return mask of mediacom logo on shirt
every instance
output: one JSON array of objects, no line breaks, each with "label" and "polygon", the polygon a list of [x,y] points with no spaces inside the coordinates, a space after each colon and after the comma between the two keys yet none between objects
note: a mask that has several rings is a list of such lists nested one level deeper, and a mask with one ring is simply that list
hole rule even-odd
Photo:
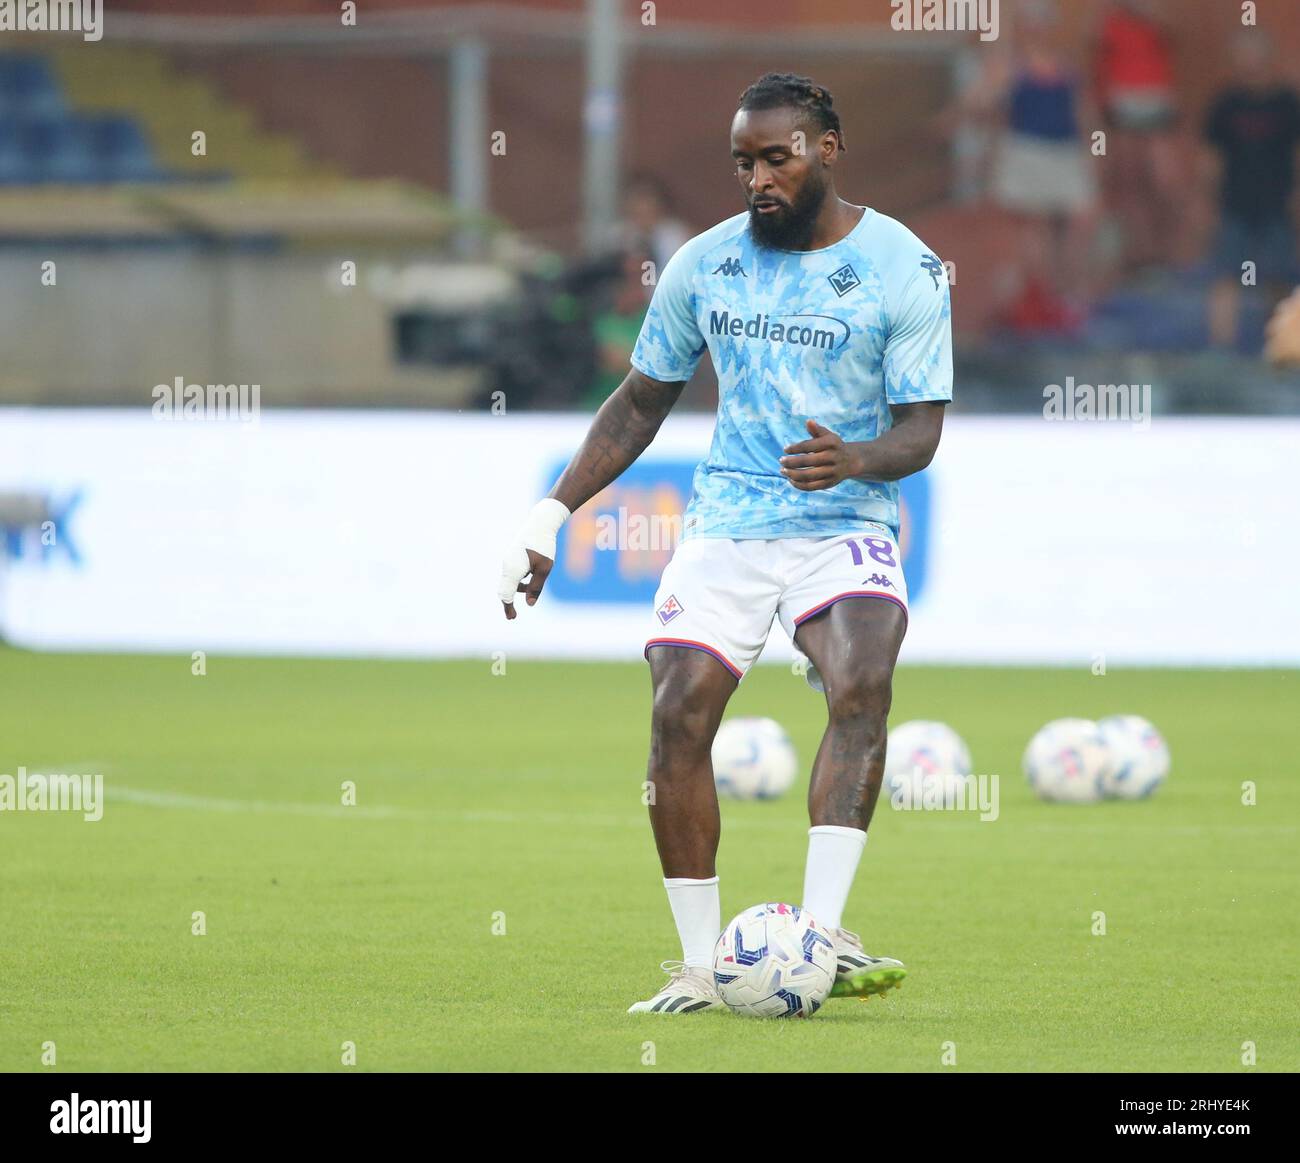
[{"label": "mediacom logo on shirt", "polygon": [[[710,311],[709,330],[712,335],[744,336],[753,339],[764,339],[796,346],[808,346],[829,350],[843,346],[848,340],[851,331],[847,322],[828,316],[799,314],[776,316],[770,316],[760,313],[747,320],[724,311]],[[821,320],[823,325],[775,322],[774,320],[802,320]],[[826,328],[825,323],[835,323],[836,329]]]}]

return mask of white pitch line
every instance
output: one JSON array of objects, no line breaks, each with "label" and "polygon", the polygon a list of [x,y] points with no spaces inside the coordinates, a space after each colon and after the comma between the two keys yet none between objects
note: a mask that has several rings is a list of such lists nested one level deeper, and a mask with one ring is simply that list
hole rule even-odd
[{"label": "white pitch line", "polygon": [[[107,784],[104,790],[106,800],[157,808],[234,813],[281,814],[334,819],[414,820],[451,824],[518,824],[534,826],[624,828],[643,830],[647,822],[643,811],[628,815],[519,812],[496,810],[458,810],[444,811],[388,806],[367,807],[276,801],[232,799],[139,789]],[[1071,822],[1013,821],[1004,814],[994,824],[1006,821],[1021,831],[1066,831],[1081,835],[1120,832],[1155,832],[1185,835],[1230,832],[1296,834],[1296,825],[1252,824],[1172,825],[1158,822],[1080,821]],[[723,825],[729,830],[787,831],[795,824],[785,819],[727,819]],[[946,818],[949,813],[919,812],[928,818],[926,828],[967,828],[978,822],[965,818],[977,813],[960,813],[962,819]]]},{"label": "white pitch line", "polygon": [[105,788],[105,799],[154,807],[226,812],[274,813],[330,817],[358,816],[364,818],[383,819],[409,817],[422,817],[426,813],[395,807],[373,807],[249,800],[240,800],[143,790],[112,785]]},{"label": "white pitch line", "polygon": [[[284,814],[329,818],[403,819],[455,824],[502,824],[610,827],[644,830],[647,826],[646,815],[640,811],[628,816],[487,810],[440,811],[397,807],[374,807],[231,799],[138,789],[113,785],[105,787],[105,799],[156,808],[235,813]],[[788,830],[792,824],[782,820],[738,820],[729,822],[729,826],[745,829]]]},{"label": "white pitch line", "polygon": [[1298,826],[1279,824],[1166,824],[1153,821],[1137,823],[1089,822],[1085,825],[1062,822],[1039,822],[1022,824],[1024,830],[1041,831],[1062,831],[1095,833],[1116,832],[1158,832],[1164,834],[1195,835],[1226,832],[1296,834]]},{"label": "white pitch line", "polygon": [[243,800],[144,790],[115,785],[105,788],[105,799],[157,808],[235,813],[285,814],[331,818],[402,819],[452,823],[540,824],[645,827],[645,819],[613,816],[466,810],[462,811],[439,811],[387,806],[375,807],[301,803],[283,801]]}]

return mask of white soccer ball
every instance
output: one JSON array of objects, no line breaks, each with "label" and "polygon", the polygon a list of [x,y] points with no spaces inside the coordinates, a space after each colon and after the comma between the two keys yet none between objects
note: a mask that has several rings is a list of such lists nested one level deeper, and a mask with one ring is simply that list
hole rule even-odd
[{"label": "white soccer ball", "polygon": [[716,786],[720,793],[735,799],[769,799],[779,797],[790,789],[798,773],[798,759],[794,746],[784,729],[771,718],[740,717],[727,720],[719,728],[712,746],[712,761]]},{"label": "white soccer ball", "polygon": [[1110,798],[1140,799],[1151,795],[1167,776],[1170,768],[1170,754],[1164,739],[1149,721],[1138,715],[1111,715],[1099,720],[1097,725],[1110,754],[1110,766],[1103,783],[1103,794]]},{"label": "white soccer ball", "polygon": [[1100,800],[1110,766],[1110,754],[1097,722],[1078,718],[1064,718],[1047,723],[1032,737],[1024,756],[1024,771],[1029,782],[1040,799],[1052,802],[1086,803]]},{"label": "white soccer ball", "polygon": [[714,980],[721,998],[733,1012],[752,1017],[811,1017],[828,997],[837,972],[837,958],[829,932],[800,907],[778,903],[764,903],[745,910],[726,925],[714,949]]},{"label": "white soccer ball", "polygon": [[972,764],[968,746],[949,725],[935,721],[915,720],[906,722],[889,731],[884,772],[884,787],[896,806],[916,807],[928,802],[956,803],[972,774]]}]

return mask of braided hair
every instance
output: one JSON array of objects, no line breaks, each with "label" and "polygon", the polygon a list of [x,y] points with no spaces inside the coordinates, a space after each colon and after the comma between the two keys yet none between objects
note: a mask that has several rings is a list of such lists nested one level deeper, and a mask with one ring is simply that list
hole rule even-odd
[{"label": "braided hair", "polygon": [[838,114],[832,107],[833,98],[830,92],[807,77],[791,73],[766,73],[741,93],[738,109],[748,111],[787,107],[794,108],[800,121],[813,125],[818,136],[829,131],[836,133],[839,151],[845,151],[843,135]]}]

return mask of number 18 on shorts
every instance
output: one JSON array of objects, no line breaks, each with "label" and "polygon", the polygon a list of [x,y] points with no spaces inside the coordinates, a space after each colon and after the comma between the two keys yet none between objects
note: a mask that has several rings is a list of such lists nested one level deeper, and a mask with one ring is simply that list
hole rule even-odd
[{"label": "number 18 on shorts", "polygon": [[776,617],[793,640],[798,626],[842,600],[863,598],[892,602],[907,615],[907,594],[898,545],[891,531],[885,525],[868,525],[860,535],[813,538],[735,540],[720,538],[694,538],[680,543],[660,579],[645,653],[658,645],[672,645],[706,651],[740,679],[759,656]]}]

